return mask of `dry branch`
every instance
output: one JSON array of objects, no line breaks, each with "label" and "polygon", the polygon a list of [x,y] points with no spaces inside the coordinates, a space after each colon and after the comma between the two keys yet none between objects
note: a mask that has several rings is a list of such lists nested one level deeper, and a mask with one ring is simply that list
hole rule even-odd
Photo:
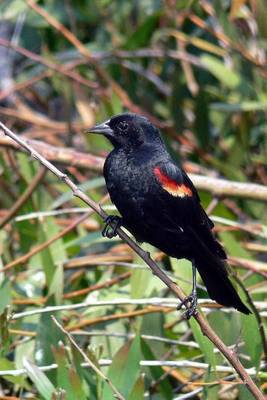
[{"label": "dry branch", "polygon": [[92,210],[91,210],[76,219],[72,222],[68,226],[46,241],[34,247],[27,253],[14,260],[6,265],[0,271],[1,272],[8,270],[18,265],[22,264],[26,262],[32,257],[36,254],[40,252],[49,246],[57,240],[61,238],[71,231],[82,222],[92,214]]},{"label": "dry branch", "polygon": [[7,48],[11,48],[18,53],[32,60],[37,63],[39,63],[50,69],[63,75],[89,88],[96,90],[98,89],[98,85],[96,83],[89,80],[81,76],[81,75],[74,71],[69,70],[68,66],[61,65],[53,62],[43,57],[24,48],[15,45],[11,42],[4,39],[0,38],[0,45]]},{"label": "dry branch", "polygon": [[[211,328],[203,316],[198,312],[194,317],[198,323],[203,334],[208,337],[210,341],[214,344],[231,364],[254,397],[259,400],[264,400],[264,396],[260,390],[245,369],[234,352],[226,346]],[[15,141],[26,150],[30,153],[31,157],[36,159],[60,179],[68,185],[73,192],[74,195],[79,198],[92,208],[95,212],[105,220],[107,215],[102,208],[78,188],[66,174],[64,174],[35,150],[26,142],[0,122],[0,126],[7,136],[11,137]],[[185,299],[185,296],[182,291],[165,273],[151,258],[150,255],[137,245],[123,230],[119,228],[118,233],[119,237],[125,241],[146,263],[151,269],[154,275],[156,275],[181,301]]]},{"label": "dry branch", "polygon": [[[74,149],[68,148],[61,148],[47,144],[41,141],[34,140],[24,139],[26,142],[48,160],[54,162],[70,166],[73,166],[81,168],[86,168],[93,171],[102,171],[103,165],[103,158],[73,150]],[[21,151],[22,150],[21,146],[9,138],[1,135],[0,138],[0,146],[11,148],[17,151]]]},{"label": "dry branch", "polygon": [[[267,187],[258,184],[248,183],[243,183],[217,178],[209,177],[197,174],[189,174],[189,175],[197,189],[207,191],[211,193],[215,196],[232,197],[237,197],[262,201],[267,201]],[[60,163],[65,165],[78,167],[95,171],[102,171],[104,160],[103,158],[90,154],[77,151],[71,148],[61,148],[47,144],[41,141],[24,139],[27,144],[40,153],[45,158],[50,161]],[[0,146],[8,147],[18,151],[22,150],[20,145],[6,137],[0,136]]]}]

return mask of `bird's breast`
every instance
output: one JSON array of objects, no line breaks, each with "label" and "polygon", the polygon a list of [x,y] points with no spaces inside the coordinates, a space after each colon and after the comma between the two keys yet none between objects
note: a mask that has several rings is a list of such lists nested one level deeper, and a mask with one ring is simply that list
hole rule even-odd
[{"label": "bird's breast", "polygon": [[150,170],[148,165],[144,162],[140,164],[120,153],[111,153],[105,162],[104,171],[104,175],[108,191],[112,201],[116,206],[123,217],[129,220],[140,218],[144,218],[145,206],[148,196],[153,188],[151,184],[153,178],[153,174]]}]

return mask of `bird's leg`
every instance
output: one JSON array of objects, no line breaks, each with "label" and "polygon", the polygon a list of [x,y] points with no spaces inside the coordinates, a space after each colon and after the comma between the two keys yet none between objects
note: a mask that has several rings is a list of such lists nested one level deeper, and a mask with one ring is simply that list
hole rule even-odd
[{"label": "bird's leg", "polygon": [[103,238],[104,237],[106,237],[110,239],[116,236],[117,234],[117,230],[122,224],[122,218],[118,216],[114,215],[109,215],[105,220],[105,225],[102,231]]},{"label": "bird's leg", "polygon": [[[194,315],[197,313],[197,298],[196,279],[196,268],[194,260],[192,262],[192,272],[193,282],[192,291],[190,295],[188,296],[178,305],[177,310],[180,310],[184,305],[187,306],[187,309],[184,315],[185,315],[186,318],[189,319]],[[186,305],[189,303],[189,306]]]}]

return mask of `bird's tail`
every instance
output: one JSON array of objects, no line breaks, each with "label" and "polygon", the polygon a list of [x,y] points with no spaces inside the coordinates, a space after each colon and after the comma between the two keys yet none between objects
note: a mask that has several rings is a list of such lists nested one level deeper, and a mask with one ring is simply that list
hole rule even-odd
[{"label": "bird's tail", "polygon": [[226,261],[213,254],[199,238],[195,251],[195,265],[207,289],[210,298],[227,307],[232,307],[245,314],[250,314],[251,312],[243,303],[231,282],[228,276]]}]

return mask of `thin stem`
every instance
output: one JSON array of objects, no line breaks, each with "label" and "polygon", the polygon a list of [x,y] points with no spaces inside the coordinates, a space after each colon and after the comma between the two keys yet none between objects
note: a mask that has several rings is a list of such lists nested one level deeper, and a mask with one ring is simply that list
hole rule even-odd
[{"label": "thin stem", "polygon": [[57,320],[54,316],[51,316],[51,317],[53,321],[57,326],[66,336],[71,343],[77,350],[82,356],[85,361],[96,373],[101,378],[109,385],[111,389],[114,394],[114,397],[120,400],[126,400],[113,384],[109,378],[96,366],[86,354],[78,345],[70,333],[67,332]]}]

